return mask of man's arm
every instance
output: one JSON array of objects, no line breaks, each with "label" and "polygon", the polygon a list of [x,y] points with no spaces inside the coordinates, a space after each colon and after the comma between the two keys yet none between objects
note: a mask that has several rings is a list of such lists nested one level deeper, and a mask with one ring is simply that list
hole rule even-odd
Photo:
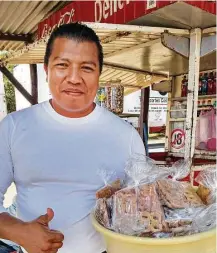
[{"label": "man's arm", "polygon": [[49,229],[49,222],[53,219],[54,215],[52,209],[48,209],[46,214],[39,217],[35,220],[30,222],[24,222],[8,214],[6,210],[3,205],[4,196],[8,188],[14,180],[14,171],[12,159],[11,152],[12,137],[14,129],[14,124],[10,115],[9,115],[0,122],[0,238],[12,241],[23,247],[30,253],[41,253],[45,251],[48,253],[53,253],[58,251],[58,249],[62,247],[64,237],[62,233]]},{"label": "man's arm", "polygon": [[13,166],[11,154],[11,137],[14,130],[14,125],[12,119],[10,115],[6,116],[0,123],[0,225],[0,238],[12,241],[19,244],[19,238],[16,238],[20,229],[22,229],[24,222],[15,218],[8,214],[6,210],[3,206],[4,196],[8,188],[14,180],[13,177]]}]

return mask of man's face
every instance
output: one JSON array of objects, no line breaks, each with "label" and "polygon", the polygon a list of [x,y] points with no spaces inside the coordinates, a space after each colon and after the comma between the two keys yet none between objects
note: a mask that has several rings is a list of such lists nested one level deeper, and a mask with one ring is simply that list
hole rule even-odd
[{"label": "man's face", "polygon": [[48,66],[45,66],[45,70],[47,74],[49,87],[53,98],[53,102],[57,105],[63,109],[67,111],[82,111],[86,109],[91,106],[97,93],[100,73],[99,66],[98,53],[97,46],[92,42],[77,42],[76,40],[64,38],[57,38],[54,42],[51,55],[49,59]]}]

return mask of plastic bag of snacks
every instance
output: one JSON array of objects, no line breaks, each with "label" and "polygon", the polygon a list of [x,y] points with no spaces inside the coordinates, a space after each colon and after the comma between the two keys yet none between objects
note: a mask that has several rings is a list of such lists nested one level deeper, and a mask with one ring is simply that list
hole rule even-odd
[{"label": "plastic bag of snacks", "polygon": [[184,235],[189,233],[192,229],[192,223],[195,217],[195,212],[199,212],[203,210],[204,208],[205,207],[200,207],[194,208],[196,207],[191,208],[173,209],[166,207],[164,207],[164,210],[166,222],[168,227],[168,231],[171,233],[171,237],[176,236]]},{"label": "plastic bag of snacks", "polygon": [[174,163],[171,169],[171,174],[172,178],[162,179],[157,181],[157,188],[158,194],[160,198],[161,203],[164,208],[165,217],[166,223],[168,227],[169,232],[174,236],[181,235],[186,233],[190,230],[195,211],[199,208],[201,210],[204,206],[203,202],[198,196],[195,191],[190,184],[191,183],[176,181],[185,178],[189,174],[190,170],[190,160],[181,160],[175,163]]},{"label": "plastic bag of snacks", "polygon": [[123,111],[124,93],[124,87],[119,85],[120,86],[112,87],[106,87],[107,99],[106,105],[107,109],[117,114],[121,114]]},{"label": "plastic bag of snacks", "polygon": [[207,206],[201,210],[199,210],[196,212],[195,213],[190,232],[190,234],[198,233],[207,231],[211,229],[216,227],[216,213],[217,215],[216,203],[210,204],[212,205]]},{"label": "plastic bag of snacks", "polygon": [[208,205],[212,204],[216,202],[216,187],[217,189],[216,180],[216,169],[215,167],[211,167],[211,168],[201,171],[195,180],[199,183],[199,186],[197,192],[198,195],[202,200],[204,204]]},{"label": "plastic bag of snacks", "polygon": [[[102,178],[104,178],[105,187],[99,190],[96,195],[98,200],[95,211],[96,219],[105,227],[121,234],[144,237],[161,238],[168,238],[176,236],[188,235],[208,230],[213,227],[213,222],[215,225],[214,205],[206,206],[189,183],[177,181],[188,175],[190,170],[190,161],[178,161],[170,168],[159,168],[155,165],[154,161],[149,158],[139,154],[135,154],[126,164],[125,172],[127,177],[124,184],[118,180],[111,183],[107,183],[112,179],[111,173],[103,169],[100,173]],[[207,178],[201,174],[201,183],[205,177],[207,183]],[[168,178],[169,174],[172,178]]]},{"label": "plastic bag of snacks", "polygon": [[190,184],[191,183],[176,181],[185,178],[190,172],[190,162],[189,160],[183,161],[185,160],[181,160],[175,163],[174,163],[171,169],[171,173],[172,179],[170,178],[159,180],[157,182],[157,188],[158,192],[161,202],[162,205],[173,209],[194,207],[203,206],[203,203],[196,193],[195,191]]},{"label": "plastic bag of snacks", "polygon": [[154,163],[154,161],[149,158],[139,154],[135,154],[127,163],[125,170],[128,176],[127,187],[115,193],[113,199],[113,205],[112,226],[115,231],[124,234],[141,236],[147,233],[152,233],[159,232],[167,230],[163,211],[157,194],[155,180],[161,177],[165,177],[166,172],[162,170],[162,172]]},{"label": "plastic bag of snacks", "polygon": [[115,171],[108,170],[106,166],[102,166],[98,172],[99,177],[100,176],[104,183],[104,187],[103,187],[96,192],[96,198],[97,200],[95,210],[95,214],[97,219],[100,223],[101,224],[106,227],[109,228],[111,227],[111,222],[113,205],[113,201],[112,197],[115,192],[121,189],[122,181],[119,179],[114,180],[114,179],[116,175]]}]

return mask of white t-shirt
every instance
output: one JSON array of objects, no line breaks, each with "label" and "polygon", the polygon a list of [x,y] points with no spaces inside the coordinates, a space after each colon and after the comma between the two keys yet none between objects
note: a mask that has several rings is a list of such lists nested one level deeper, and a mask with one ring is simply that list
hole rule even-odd
[{"label": "white t-shirt", "polygon": [[80,118],[68,118],[56,113],[48,101],[11,114],[0,122],[0,212],[5,212],[3,205],[4,194],[11,183],[15,182],[17,189],[17,217],[25,221],[30,221],[45,213],[48,206],[54,210],[55,215],[50,224],[50,228],[61,231],[65,237],[63,248],[57,252],[64,253],[101,253],[105,248],[100,236],[92,227],[89,215],[95,204],[95,192],[105,185],[99,174],[100,168],[110,172],[115,171],[114,178],[123,177],[125,163],[130,156],[135,153],[145,154],[144,145],[137,131],[129,124],[105,109],[98,106],[88,116]]}]

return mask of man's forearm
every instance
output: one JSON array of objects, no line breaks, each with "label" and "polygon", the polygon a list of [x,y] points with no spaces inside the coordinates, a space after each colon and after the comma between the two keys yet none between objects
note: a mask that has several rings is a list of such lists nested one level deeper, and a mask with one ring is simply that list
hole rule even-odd
[{"label": "man's forearm", "polygon": [[20,245],[22,244],[22,240],[21,236],[23,231],[22,231],[26,223],[16,218],[5,212],[6,213],[0,213],[0,238],[12,241]]}]

